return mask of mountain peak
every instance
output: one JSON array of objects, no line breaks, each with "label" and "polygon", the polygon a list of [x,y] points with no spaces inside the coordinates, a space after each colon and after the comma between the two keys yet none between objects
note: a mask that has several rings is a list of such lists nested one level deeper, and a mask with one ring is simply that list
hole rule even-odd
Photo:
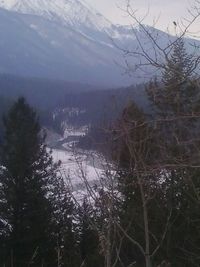
[{"label": "mountain peak", "polygon": [[47,19],[53,20],[54,21],[58,21],[64,24],[70,25],[76,27],[81,25],[99,30],[112,27],[112,23],[94,9],[87,4],[84,0],[0,0],[0,7],[8,10],[13,11],[24,14],[35,15],[41,16]]}]

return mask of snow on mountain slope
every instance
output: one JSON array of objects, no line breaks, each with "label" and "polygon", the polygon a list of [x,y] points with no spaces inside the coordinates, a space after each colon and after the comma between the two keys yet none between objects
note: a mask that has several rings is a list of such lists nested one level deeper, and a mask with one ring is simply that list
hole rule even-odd
[{"label": "snow on mountain slope", "polygon": [[[111,86],[117,86],[126,85],[132,82],[141,82],[136,78],[141,75],[136,74],[134,80],[122,75],[124,70],[118,66],[123,65],[124,61],[121,51],[116,48],[114,43],[118,43],[118,46],[132,50],[136,49],[137,43],[134,33],[135,30],[150,55],[154,53],[152,46],[149,42],[143,35],[139,28],[133,29],[129,26],[120,26],[114,25],[86,3],[85,0],[0,0],[0,73],[7,73],[17,75],[61,79],[70,81],[83,82],[93,84]],[[164,46],[169,42],[169,35],[162,32],[156,31],[155,34],[159,34],[158,42]]]},{"label": "snow on mountain slope", "polygon": [[76,0],[0,0],[0,33],[2,37],[0,43],[0,53],[1,59],[0,68],[0,72],[9,73],[17,75],[53,78],[97,84],[113,86],[123,84],[127,80],[121,75],[122,71],[116,64],[115,61],[120,61],[121,59],[117,50],[111,42],[111,38],[119,37],[120,40],[127,40],[127,34],[119,34],[117,27],[115,26],[95,10],[82,1]]},{"label": "snow on mountain slope", "polygon": [[111,44],[110,37],[120,39],[132,39],[133,35],[131,30],[125,27],[118,27],[112,24],[112,23],[96,10],[90,6],[83,0],[0,0],[0,7],[6,9],[10,11],[14,11],[22,14],[39,16],[49,20],[72,28],[82,34],[96,41],[102,42],[106,44]]},{"label": "snow on mountain slope", "polygon": [[83,1],[75,0],[0,0],[0,7],[4,8],[8,10],[15,11],[23,14],[38,15],[51,20],[59,22],[63,24],[72,26],[77,29],[83,26],[87,27],[91,29],[100,30],[104,30],[109,31],[112,27],[111,21],[109,21]]},{"label": "snow on mountain slope", "polygon": [[46,77],[97,84],[104,84],[100,81],[110,81],[106,84],[113,84],[112,81],[117,81],[116,76],[120,76],[120,72],[114,63],[114,50],[109,46],[104,44],[76,31],[71,27],[64,26],[52,21],[47,20],[40,16],[28,15],[23,15],[2,9],[0,9],[0,56],[1,60],[0,65],[0,72],[26,76]]}]

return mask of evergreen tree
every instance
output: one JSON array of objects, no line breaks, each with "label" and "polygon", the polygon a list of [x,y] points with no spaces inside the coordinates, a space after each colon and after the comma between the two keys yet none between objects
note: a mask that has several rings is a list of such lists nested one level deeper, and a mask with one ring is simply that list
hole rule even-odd
[{"label": "evergreen tree", "polygon": [[94,213],[94,208],[90,205],[92,204],[88,203],[87,199],[84,199],[82,206],[79,209],[78,215],[79,221],[80,241],[80,245],[81,261],[84,262],[84,266],[88,267],[92,267],[94,266],[99,267],[103,266],[103,258],[101,254],[100,256],[100,248],[98,232],[97,227],[95,220]]},{"label": "evergreen tree", "polygon": [[[199,190],[200,186],[199,169],[193,166],[199,166],[199,135],[200,88],[198,81],[194,79],[193,71],[195,64],[193,57],[186,52],[183,39],[179,38],[173,45],[170,58],[166,64],[162,82],[155,81],[151,82],[147,91],[153,108],[153,113],[147,116],[133,104],[125,108],[117,129],[117,152],[115,158],[119,167],[119,190],[122,194],[121,213],[121,226],[132,239],[134,239],[135,243],[126,237],[123,242],[120,256],[124,264],[128,265],[135,261],[135,266],[157,266],[164,260],[174,266],[199,266],[198,252],[200,247],[198,243],[200,239],[198,226],[199,214]],[[136,244],[140,244],[146,253],[142,253]],[[150,253],[151,264],[144,258]],[[154,250],[157,245],[159,249],[154,254]]]},{"label": "evergreen tree", "polygon": [[198,191],[200,186],[199,175],[199,169],[191,167],[199,165],[199,132],[200,90],[199,83],[194,76],[195,61],[192,55],[188,54],[185,48],[183,39],[179,37],[173,46],[171,58],[167,61],[165,70],[163,73],[162,83],[155,82],[150,84],[148,91],[151,103],[154,108],[154,119],[156,123],[158,138],[160,141],[160,151],[158,155],[161,168],[166,169],[167,173],[164,190],[167,203],[167,209],[171,211],[171,223],[167,233],[165,248],[166,256],[173,266],[194,266],[199,265],[198,256],[199,247],[197,244],[199,241],[199,234],[198,225],[193,222],[199,220],[199,213],[196,211],[199,210]]},{"label": "evergreen tree", "polygon": [[52,232],[54,236],[53,241],[56,243],[54,244],[57,253],[56,258],[57,258],[56,263],[58,267],[80,267],[80,255],[78,243],[78,237],[76,231],[76,209],[70,193],[62,177],[59,177],[59,179],[55,179],[53,183],[53,193],[51,197],[54,208],[53,209],[53,227]]},{"label": "evergreen tree", "polygon": [[45,143],[45,135],[42,131],[36,113],[26,102],[24,98],[20,98],[12,107],[4,120],[5,130],[5,134],[4,143],[2,149],[2,164],[4,167],[0,176],[0,189],[1,193],[0,210],[0,217],[4,224],[1,224],[1,232],[6,232],[5,241],[4,245],[6,249],[6,257],[0,261],[2,265],[18,267],[37,266],[52,266],[50,263],[52,252],[49,245],[52,208],[51,202],[48,198],[49,190],[49,185],[52,178],[56,176],[55,170],[56,166],[53,164],[51,155],[47,151]]},{"label": "evergreen tree", "polygon": [[[156,158],[158,150],[157,143],[157,139],[155,139],[155,131],[152,126],[148,121],[144,113],[133,103],[131,103],[124,109],[117,130],[118,138],[118,152],[116,153],[118,166],[118,189],[122,196],[120,208],[120,224],[126,233],[125,237],[121,240],[123,240],[120,252],[120,258],[124,265],[128,266],[134,263],[137,267],[147,266],[145,262],[148,260],[144,252],[142,253],[138,245],[138,244],[142,247],[144,251],[148,241],[145,235],[146,230],[148,233],[150,253],[152,253],[162,238],[164,231],[167,215],[167,211],[165,207],[165,200],[162,189],[163,184],[160,183],[160,172],[152,168]],[[152,263],[156,266],[160,263],[163,255],[161,253],[151,258]],[[148,223],[148,229],[145,229],[145,223]],[[127,238],[127,235],[131,237],[134,242]],[[145,219],[144,215],[145,211],[147,215]],[[122,237],[124,233],[122,232]]]},{"label": "evergreen tree", "polygon": [[174,43],[172,47],[171,55],[166,62],[165,67],[162,73],[162,80],[160,83],[156,80],[150,83],[147,91],[151,103],[154,108],[154,112],[161,117],[164,118],[171,116],[189,115],[195,112],[199,107],[199,93],[197,83],[195,79],[194,71],[196,62],[192,54],[188,54],[185,48],[184,40],[182,38],[178,38]]}]

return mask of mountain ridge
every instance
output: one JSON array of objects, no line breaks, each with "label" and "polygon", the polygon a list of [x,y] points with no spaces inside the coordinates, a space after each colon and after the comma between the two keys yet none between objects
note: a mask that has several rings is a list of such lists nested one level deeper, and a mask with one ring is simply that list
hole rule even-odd
[{"label": "mountain ridge", "polygon": [[[122,51],[118,47],[133,51],[137,46],[137,41],[135,35],[135,30],[143,43],[147,48],[148,53],[154,53],[147,39],[142,34],[140,28],[132,28],[132,26],[114,25],[101,14],[90,6],[83,0],[0,0],[0,33],[1,37],[0,44],[0,73],[6,73],[20,76],[50,78],[93,84],[111,87],[117,87],[145,81],[144,75],[136,73],[130,78],[124,75],[124,60]],[[165,47],[169,39],[169,35],[156,29],[154,34],[159,34],[158,42]]]},{"label": "mountain ridge", "polygon": [[74,0],[0,0],[0,7],[6,9],[10,11],[15,11],[19,13],[24,14],[43,16],[45,18],[55,21],[63,22],[63,24],[69,24],[72,26],[76,26],[76,22],[80,27],[80,24],[84,23],[91,27],[92,26],[96,27],[96,29],[108,28],[112,28],[112,23],[101,14],[91,7],[84,1]]}]

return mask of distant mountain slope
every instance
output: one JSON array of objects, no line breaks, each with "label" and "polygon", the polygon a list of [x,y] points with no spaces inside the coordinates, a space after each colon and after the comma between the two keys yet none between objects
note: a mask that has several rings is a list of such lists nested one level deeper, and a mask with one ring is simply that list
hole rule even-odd
[{"label": "distant mountain slope", "polygon": [[[118,86],[133,83],[144,79],[140,72],[131,79],[126,76],[122,75],[124,71],[119,65],[124,63],[121,51],[115,47],[115,43],[122,47],[135,49],[137,45],[134,33],[131,27],[114,25],[108,20],[82,0],[0,0],[0,73],[8,73],[16,75],[59,79],[86,83],[110,86]],[[148,53],[153,53],[151,46],[138,27],[136,30],[141,41],[147,48]],[[156,30],[155,34],[159,34],[159,43],[163,44],[167,44],[170,35]],[[138,79],[138,75],[143,78]]]},{"label": "distant mountain slope", "polygon": [[[58,24],[40,17],[29,15],[23,15],[11,12],[1,9],[0,12],[0,62],[0,69],[1,73],[9,73],[17,75],[43,77],[63,79],[74,81],[97,83],[106,79],[114,80],[116,77],[116,72],[117,68],[111,58],[113,52],[111,48],[96,42],[70,28]],[[112,68],[116,68],[114,72]]]},{"label": "distant mountain slope", "polygon": [[62,133],[63,129],[63,123],[68,124],[74,127],[81,127],[87,125],[91,125],[95,126],[104,124],[114,120],[118,117],[124,107],[128,103],[132,100],[137,103],[140,107],[144,109],[148,108],[148,104],[147,99],[143,85],[135,87],[112,89],[106,89],[102,87],[97,87],[84,84],[67,82],[63,81],[34,78],[17,77],[8,75],[0,75],[0,141],[1,143],[2,129],[2,117],[7,111],[11,104],[19,97],[25,97],[30,105],[34,107],[38,112],[42,125],[53,129],[59,133]]},{"label": "distant mountain slope", "polygon": [[0,7],[9,10],[24,14],[38,15],[53,21],[61,22],[63,24],[70,25],[78,29],[81,26],[87,26],[88,28],[92,28],[98,30],[102,30],[108,28],[108,29],[112,27],[111,22],[105,18],[95,10],[82,1],[76,0],[0,0]]},{"label": "distant mountain slope", "polygon": [[92,86],[85,84],[55,80],[51,79],[33,78],[20,77],[8,75],[0,75],[0,97],[6,98],[11,100],[15,100],[19,97],[25,97],[30,104],[37,108],[41,109],[53,109],[63,105],[65,99],[65,95],[73,93],[77,93],[90,92],[103,89],[102,87]]}]

